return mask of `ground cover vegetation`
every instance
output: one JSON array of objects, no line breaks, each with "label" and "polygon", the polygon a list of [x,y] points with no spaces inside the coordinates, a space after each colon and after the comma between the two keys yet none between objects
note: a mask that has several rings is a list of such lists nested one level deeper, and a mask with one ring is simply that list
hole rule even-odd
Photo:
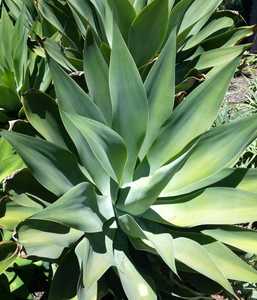
[{"label": "ground cover vegetation", "polygon": [[5,42],[0,45],[0,171],[1,191],[0,214],[1,237],[0,248],[0,292],[4,299],[75,299],[79,300],[108,299],[204,299],[221,293],[230,299],[237,297],[239,283],[253,284],[257,282],[257,272],[251,264],[251,257],[257,253],[257,232],[249,224],[257,220],[257,170],[244,165],[235,167],[247,148],[257,137],[257,120],[254,114],[217,126],[217,118],[231,80],[240,63],[241,56],[251,45],[243,41],[255,33],[255,26],[240,25],[240,16],[232,11],[218,10],[221,0],[202,0],[104,1],[1,0],[0,36]]}]

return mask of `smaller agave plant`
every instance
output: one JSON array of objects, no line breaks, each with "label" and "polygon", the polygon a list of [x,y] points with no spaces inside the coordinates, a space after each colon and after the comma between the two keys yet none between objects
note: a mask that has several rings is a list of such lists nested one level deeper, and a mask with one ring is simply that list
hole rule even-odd
[{"label": "smaller agave plant", "polygon": [[10,197],[1,203],[3,213],[0,224],[5,229],[15,231],[15,237],[29,257],[57,264],[48,297],[49,300],[68,299],[103,299],[105,295],[112,295],[114,299],[142,300],[173,299],[174,285],[180,278],[197,278],[200,274],[224,289],[233,297],[235,295],[230,280],[257,282],[257,272],[238,256],[243,252],[257,253],[257,233],[236,225],[257,220],[257,170],[234,169],[233,165],[247,146],[257,137],[257,120],[255,116],[216,128],[212,127],[227,89],[238,63],[238,59],[230,61],[211,70],[206,81],[189,94],[183,102],[173,109],[175,85],[176,30],[172,31],[166,43],[144,82],[118,28],[114,26],[110,61],[108,65],[94,40],[84,58],[85,76],[89,93],[82,90],[53,60],[48,59],[57,99],[33,89],[24,95],[23,103],[27,118],[39,134],[35,137],[3,130],[0,135],[11,144],[22,158],[28,168],[6,180],[4,186]]}]

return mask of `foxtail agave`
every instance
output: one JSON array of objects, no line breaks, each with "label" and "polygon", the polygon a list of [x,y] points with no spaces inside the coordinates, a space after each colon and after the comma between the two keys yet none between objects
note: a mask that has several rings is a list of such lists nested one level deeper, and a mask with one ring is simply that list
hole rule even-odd
[{"label": "foxtail agave", "polygon": [[230,295],[234,295],[230,280],[257,282],[257,272],[236,254],[242,252],[257,253],[257,233],[234,225],[255,221],[257,217],[257,174],[255,170],[233,169],[234,164],[242,152],[257,136],[257,118],[252,117],[217,128],[212,127],[232,76],[238,63],[238,58],[211,70],[206,81],[200,85],[179,105],[173,110],[175,86],[176,30],[172,31],[158,58],[153,65],[146,79],[143,83],[139,72],[118,28],[114,25],[110,65],[106,63],[95,41],[91,44],[93,50],[85,54],[85,76],[90,94],[85,93],[51,58],[49,64],[58,101],[41,92],[32,90],[23,96],[23,104],[28,120],[38,132],[38,137],[33,137],[14,132],[2,131],[1,136],[14,146],[35,179],[29,177],[27,169],[6,180],[4,186],[9,195],[10,200],[1,203],[5,213],[0,220],[0,225],[5,229],[14,230],[18,242],[30,257],[58,263],[58,268],[55,272],[48,299],[100,299],[110,292],[115,299],[171,299],[175,281],[184,274],[191,274],[193,278],[200,274],[224,288]]},{"label": "foxtail agave", "polygon": [[[86,0],[82,1],[72,0],[63,1],[39,0],[36,5],[41,16],[49,22],[62,36],[60,43],[64,47],[64,52],[71,62],[76,62],[76,67],[80,68],[81,62],[81,35],[86,38],[89,26],[105,51],[107,56],[112,43],[112,18],[114,18],[131,53],[141,73],[146,77],[152,63],[159,53],[173,28],[177,26],[177,62],[176,73],[177,91],[190,89],[195,82],[201,78],[198,73],[192,72],[194,68],[203,72],[209,68],[225,62],[232,57],[237,57],[248,45],[238,44],[246,37],[252,35],[256,28],[252,26],[237,27],[238,16],[229,11],[216,11],[222,0],[181,0],[177,1],[169,0],[155,0],[151,1],[139,0],[135,1],[125,0],[116,1],[112,0],[101,1],[95,0]],[[54,59],[60,59],[61,53],[49,52],[49,45],[45,42],[45,48]],[[187,64],[183,64],[186,59]]]}]

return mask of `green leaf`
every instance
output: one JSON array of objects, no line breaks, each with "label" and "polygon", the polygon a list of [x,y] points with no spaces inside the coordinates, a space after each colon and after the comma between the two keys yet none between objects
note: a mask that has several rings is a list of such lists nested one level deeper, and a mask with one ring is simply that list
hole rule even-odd
[{"label": "green leaf", "polygon": [[146,5],[146,1],[144,0],[135,0],[133,5],[137,14],[139,14],[141,11]]},{"label": "green leaf", "polygon": [[216,32],[218,32],[220,30],[233,26],[234,22],[233,19],[232,19],[228,17],[223,17],[221,18],[215,19],[205,26],[200,32],[195,35],[194,35],[188,40],[183,48],[183,51],[187,50],[194,47],[198,45],[203,41]]},{"label": "green leaf", "polygon": [[8,87],[4,86],[5,85],[0,85],[0,108],[2,108],[10,112],[16,112],[20,109],[21,105],[20,100],[16,92]]},{"label": "green leaf", "polygon": [[95,286],[97,282],[104,274],[113,264],[113,249],[112,240],[108,237],[102,233],[97,234],[92,240],[85,238],[78,244],[75,251],[78,258],[80,262],[82,271],[82,282],[85,289],[89,290]]},{"label": "green leaf", "polygon": [[92,150],[89,144],[83,135],[80,131],[71,121],[67,116],[67,113],[61,111],[61,115],[63,123],[69,135],[73,141],[75,145],[79,155],[79,159],[84,167],[83,170],[88,180],[94,183],[98,188],[104,195],[108,195],[110,192],[110,178],[108,174],[107,174],[95,155]]},{"label": "green leaf", "polygon": [[[136,66],[117,27],[114,27],[113,42],[110,63],[110,88],[113,111],[113,127],[123,138],[127,147],[128,155],[128,159],[126,165],[124,177],[124,182],[131,181],[138,154],[144,138],[146,130],[148,115],[148,110],[146,93],[141,79]],[[122,60],[122,68],[119,66]],[[140,115],[140,123],[138,118]]]},{"label": "green leaf", "polygon": [[214,242],[212,243],[208,243],[203,246],[207,251],[212,260],[213,260],[225,277],[229,279],[234,280],[253,283],[257,283],[257,271],[252,267],[251,267],[245,262],[232,252],[229,248],[218,242]]},{"label": "green leaf", "polygon": [[64,54],[64,52],[60,45],[55,41],[53,39],[47,38],[46,38],[43,43],[44,49],[49,56],[50,57],[60,64],[63,67],[68,70],[71,70],[76,71],[76,70],[66,57]]},{"label": "green leaf", "polygon": [[67,117],[80,131],[85,139],[88,143],[92,151],[95,155],[99,162],[105,170],[112,178],[118,182],[120,182],[122,175],[127,156],[126,153],[126,148],[122,139],[117,133],[110,128],[106,126],[101,123],[74,114],[64,113]]},{"label": "green leaf", "polygon": [[250,45],[248,44],[244,44],[244,45],[222,48],[215,49],[204,52],[199,55],[199,58],[195,66],[196,69],[201,70],[210,68],[215,66],[224,65],[224,64],[232,61],[239,56],[247,49],[248,49]]},{"label": "green leaf", "polygon": [[24,164],[20,157],[16,154],[14,150],[10,144],[2,138],[0,138],[0,182],[7,177],[11,175],[15,171],[24,167]]},{"label": "green leaf", "polygon": [[[226,42],[223,47],[228,47],[237,45],[238,43],[247,37],[248,37],[252,36],[255,32],[256,28],[255,26],[244,26],[234,29],[233,34],[229,40],[227,41]],[[232,30],[231,31],[232,33]]]},{"label": "green leaf", "polygon": [[128,298],[128,299],[157,300],[157,295],[142,275],[136,268],[125,251],[120,250],[124,248],[124,242],[126,248],[126,241],[124,241],[119,237],[118,237],[115,244],[114,251],[114,257],[115,263],[122,285],[125,292]]},{"label": "green leaf", "polygon": [[51,24],[66,37],[73,43],[76,43],[78,36],[76,29],[76,24],[72,17],[67,5],[58,1],[50,0],[39,0],[37,3],[37,8],[38,8],[41,15]]},{"label": "green leaf", "polygon": [[159,196],[162,191],[175,174],[180,170],[188,157],[188,152],[169,164],[164,166],[157,170],[151,175],[147,177],[143,177],[126,185],[123,190],[120,191],[120,197],[117,206],[120,209],[134,215],[139,215],[143,213],[154,203],[155,203]]},{"label": "green leaf", "polygon": [[224,226],[220,228],[202,230],[202,233],[230,246],[237,248],[246,252],[249,253],[257,254],[257,235],[256,231],[250,230],[245,229],[245,228],[233,226]]},{"label": "green leaf", "polygon": [[61,195],[74,186],[81,182],[85,181],[85,177],[81,171],[74,156],[69,152],[53,144],[40,139],[13,132],[2,131],[1,136],[5,138],[14,147],[25,163],[31,170],[34,177],[46,188],[56,195]]},{"label": "green leaf", "polygon": [[223,0],[210,0],[207,2],[204,0],[195,0],[187,10],[184,16],[180,29],[179,33],[181,33],[184,31],[189,28],[200,20],[207,15],[208,15],[215,11],[216,9],[222,1]]},{"label": "green leaf", "polygon": [[128,33],[132,23],[136,15],[135,11],[129,0],[121,0],[117,1],[113,0],[109,0],[107,1],[112,11],[114,20],[116,24],[117,24],[122,35],[125,41],[128,37]]},{"label": "green leaf", "polygon": [[1,242],[0,243],[0,274],[2,274],[15,260],[18,254],[18,247],[16,243],[10,241],[6,242],[7,241],[3,241]]},{"label": "green leaf", "polygon": [[217,267],[215,263],[210,256],[207,250],[195,241],[185,238],[177,238],[173,240],[174,250],[176,259],[188,266],[194,270],[202,274],[218,283],[227,290],[230,294],[234,295],[234,292],[229,282],[220,271]]},{"label": "green leaf", "polygon": [[84,232],[79,231],[53,222],[37,220],[28,219],[19,226],[18,230],[18,234],[19,242],[25,247],[26,253],[30,256],[35,256],[50,259],[58,259],[65,248],[70,246],[84,235]]},{"label": "green leaf", "polygon": [[0,34],[2,42],[1,41],[0,50],[0,61],[2,66],[6,69],[12,69],[13,65],[12,56],[12,50],[11,52],[12,46],[12,36],[14,31],[14,27],[10,17],[9,17],[8,13],[5,8],[3,6],[0,21]]},{"label": "green leaf", "polygon": [[203,191],[197,192],[194,194],[190,194],[187,196],[175,198],[168,198],[162,203],[151,206],[151,210],[145,213],[145,217],[162,222],[167,222],[176,226],[187,227],[209,224],[236,224],[254,222],[256,218],[254,213],[257,207],[257,194],[242,191],[231,188],[208,188]]},{"label": "green leaf", "polygon": [[140,154],[141,159],[142,159],[158,135],[159,135],[160,129],[164,123],[169,117],[172,111],[175,95],[175,76],[176,54],[176,29],[175,27],[171,33],[169,38],[161,52],[156,62],[155,62],[148,75],[145,82],[145,88],[147,93],[149,104],[149,120],[148,124],[147,133],[143,145],[141,149]]},{"label": "green leaf", "polygon": [[113,25],[113,21],[114,17],[113,13],[110,8],[110,5],[108,4],[112,4],[108,1],[94,0],[90,0],[91,2],[94,6],[100,17],[102,21],[105,32],[109,45],[112,45]]},{"label": "green leaf", "polygon": [[[16,198],[20,196],[20,195],[26,195],[32,196],[36,198],[38,202],[48,204],[46,203],[51,203],[56,200],[56,196],[42,186],[32,175],[30,170],[26,168],[17,171],[13,174],[4,180],[3,185],[3,191],[8,194],[11,200],[16,201]],[[20,198],[17,203],[20,204]],[[35,200],[34,202],[29,202],[35,204]],[[41,199],[47,200],[45,201]]]},{"label": "green leaf", "polygon": [[9,230],[14,230],[17,225],[34,214],[40,210],[40,208],[36,207],[24,206],[19,204],[12,201],[6,202],[2,201],[1,203],[0,201],[0,227]]},{"label": "green leaf", "polygon": [[41,92],[33,90],[23,95],[23,103],[25,112],[28,119],[32,126],[47,140],[57,145],[58,146],[68,150],[68,145],[72,143],[68,138],[68,136],[62,123],[59,112],[58,107],[55,101],[47,95]]},{"label": "green leaf", "polygon": [[181,0],[177,2],[176,2],[175,6],[172,9],[169,17],[168,32],[170,32],[175,29],[176,27],[178,32],[183,20],[184,15],[190,5],[194,0]]},{"label": "green leaf", "polygon": [[101,220],[101,216],[98,216],[97,197],[95,192],[92,186],[88,183],[81,183],[68,191],[60,198],[55,202],[47,207],[43,210],[37,213],[30,217],[30,219],[37,220],[49,221],[61,224],[71,228],[90,233],[102,231],[102,227],[103,223]]},{"label": "green leaf", "polygon": [[12,50],[12,54],[14,69],[16,80],[17,90],[19,90],[23,87],[25,79],[26,73],[28,54],[28,48],[27,44],[28,34],[28,23],[26,17],[26,11],[25,7],[23,7],[20,13],[20,15],[15,24],[12,43],[13,45]]},{"label": "green leaf", "polygon": [[96,26],[92,9],[91,9],[89,1],[73,0],[68,0],[68,4],[85,20],[87,24],[89,24],[92,29],[96,32],[97,32]]},{"label": "green leaf", "polygon": [[[64,125],[69,135],[73,141],[77,149],[81,162],[86,169],[86,173],[87,178],[93,181],[104,194],[109,194],[109,177],[104,170],[91,149],[88,143],[80,132],[73,123],[69,120],[64,112],[81,115],[82,116],[104,122],[104,118],[101,112],[98,108],[81,88],[64,72],[60,68],[57,64],[50,60],[50,67],[55,83],[61,117]],[[69,100],[73,98],[73,102]]]},{"label": "green leaf", "polygon": [[119,220],[122,230],[127,234],[137,239],[141,239],[145,241],[148,240],[148,245],[154,248],[156,252],[160,255],[163,260],[170,268],[176,275],[177,273],[175,263],[175,259],[173,245],[173,238],[171,234],[163,232],[162,231],[159,225],[155,224],[150,225],[149,223],[147,224],[142,221],[134,219],[131,215],[120,215]]},{"label": "green leaf", "polygon": [[89,118],[102,122],[104,122],[104,118],[100,110],[82,89],[52,60],[50,60],[49,65],[50,69],[53,79],[57,96],[59,106],[61,110],[72,113],[76,113]]},{"label": "green leaf", "polygon": [[[81,271],[77,257],[73,250],[70,250],[64,257],[61,261],[59,266],[56,271],[52,280],[48,297],[49,300],[74,299],[77,293],[77,288]],[[65,281],[65,285],[63,284]]]},{"label": "green leaf", "polygon": [[241,178],[240,182],[236,185],[236,188],[242,190],[246,191],[251,192],[257,193],[257,185],[256,187],[257,179],[257,170],[255,169],[239,169],[241,168],[233,170],[237,173],[239,173],[239,175]]},{"label": "green leaf", "polygon": [[130,51],[137,65],[141,66],[145,64],[157,54],[164,40],[167,29],[168,21],[168,0],[154,0],[147,6],[143,9],[133,22],[130,28],[129,32],[128,43]]},{"label": "green leaf", "polygon": [[[192,140],[210,128],[215,120],[231,79],[238,64],[238,59],[229,64],[216,69],[216,72],[203,83],[187,96],[185,100],[175,109],[166,125],[160,132],[158,137],[153,145],[150,149],[148,155],[148,159],[152,170],[154,170],[170,160],[180,153]],[[217,85],[219,88],[217,91]]]},{"label": "green leaf", "polygon": [[174,176],[161,195],[163,197],[179,195],[180,194],[187,193],[198,188],[202,181],[207,180],[208,178],[220,173],[225,168],[233,166],[234,164],[248,145],[256,138],[257,132],[257,121],[255,117],[249,117],[233,123],[215,128],[203,135],[193,149],[190,157],[178,173]]},{"label": "green leaf", "polygon": [[85,46],[84,57],[84,68],[85,76],[90,95],[93,100],[100,109],[104,116],[108,124],[112,124],[112,107],[109,88],[109,79],[108,66],[99,48],[98,47],[94,38],[88,38]]}]

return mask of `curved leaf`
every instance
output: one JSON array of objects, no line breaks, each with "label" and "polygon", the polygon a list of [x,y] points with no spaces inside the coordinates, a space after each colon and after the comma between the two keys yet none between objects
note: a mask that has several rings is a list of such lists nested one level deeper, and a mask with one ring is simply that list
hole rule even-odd
[{"label": "curved leaf", "polygon": [[173,196],[190,192],[197,189],[206,180],[216,174],[218,175],[224,168],[230,167],[234,164],[245,149],[257,136],[257,119],[255,117],[249,117],[233,123],[215,128],[211,130],[207,133],[201,136],[200,140],[193,149],[190,157],[178,173],[171,180],[161,195],[162,197]]},{"label": "curved leaf", "polygon": [[[126,249],[126,241],[123,241],[122,237],[117,237],[116,242],[114,248],[114,259],[117,270],[124,290],[128,298],[128,299],[157,300],[157,295],[142,275],[141,272],[139,272],[131,261],[128,255],[124,250]],[[120,249],[124,249],[123,251]]]},{"label": "curved leaf", "polygon": [[104,118],[100,110],[82,89],[52,60],[50,60],[49,65],[52,77],[54,82],[59,106],[60,106],[61,110],[73,113],[73,112],[92,119],[102,122],[104,122]]},{"label": "curved leaf", "polygon": [[86,232],[98,232],[102,231],[103,222],[98,214],[97,201],[97,197],[95,192],[92,186],[88,183],[81,183],[68,191],[60,198],[58,200],[39,212],[30,217],[30,219],[35,220],[51,221],[52,222],[61,224],[71,228]]},{"label": "curved leaf", "polygon": [[123,171],[127,156],[126,155],[126,149],[122,139],[117,133],[110,128],[98,122],[74,114],[64,113],[68,118],[80,131],[85,139],[88,143],[92,151],[95,155],[99,162],[108,174],[115,180],[119,182],[122,176]]},{"label": "curved leaf", "polygon": [[245,229],[245,228],[233,226],[224,226],[220,228],[210,229],[201,230],[203,231],[201,232],[221,242],[239,249],[249,253],[257,254],[257,235],[256,231],[250,230]]},{"label": "curved leaf", "polygon": [[15,260],[18,254],[18,245],[15,243],[10,241],[6,242],[7,241],[3,241],[1,242],[0,243],[0,274],[2,274]]},{"label": "curved leaf", "polygon": [[[151,148],[148,154],[148,158],[150,165],[153,170],[159,167],[173,158],[180,152],[195,138],[210,128],[215,120],[231,79],[238,64],[238,59],[229,64],[217,69],[215,73],[186,97],[186,99],[175,109],[165,127],[161,131],[157,139]],[[219,88],[217,91],[217,85]]]},{"label": "curved leaf", "polygon": [[[126,165],[124,177],[124,181],[130,181],[133,173],[137,158],[146,130],[148,115],[148,110],[146,92],[136,66],[117,27],[114,27],[113,42],[110,63],[110,89],[113,111],[113,127],[123,138],[127,147],[128,155],[128,159]],[[140,116],[140,123],[138,119]]]},{"label": "curved leaf", "polygon": [[59,258],[65,248],[70,246],[78,240],[84,235],[84,232],[79,231],[53,222],[37,220],[32,220],[28,219],[19,226],[18,231],[18,235],[19,241],[24,247],[28,255],[50,259],[55,259]]},{"label": "curved leaf", "polygon": [[187,227],[209,224],[236,224],[252,222],[256,220],[256,216],[255,212],[257,207],[257,194],[253,193],[245,192],[231,188],[208,188],[201,192],[178,198],[169,198],[163,202],[163,204],[152,205],[151,210],[145,213],[144,217],[156,220],[160,222],[167,222],[176,226]]},{"label": "curved leaf", "polygon": [[71,141],[68,140],[68,136],[62,123],[56,102],[51,98],[47,95],[36,90],[32,90],[23,96],[23,103],[25,112],[27,117],[29,121],[36,130],[47,140],[55,144],[68,150],[67,145],[71,144]]},{"label": "curved leaf", "polygon": [[188,157],[189,153],[187,153],[169,164],[162,167],[157,170],[151,175],[147,177],[142,177],[135,181],[130,183],[126,186],[120,192],[120,197],[117,206],[120,209],[134,215],[139,215],[145,212],[152,204],[156,202],[160,194],[165,187],[172,178],[182,167]]},{"label": "curved leaf", "polygon": [[13,132],[2,131],[1,136],[6,139],[9,143],[13,145],[16,150],[22,158],[25,163],[31,170],[34,177],[46,188],[56,195],[61,195],[74,186],[81,182],[87,180],[80,170],[75,157],[69,152],[50,143],[40,139]]},{"label": "curved leaf", "polygon": [[146,79],[145,83],[145,87],[147,94],[149,105],[149,120],[148,125],[147,132],[140,154],[141,159],[143,158],[154,141],[159,134],[161,128],[164,123],[169,117],[172,112],[175,94],[175,81],[176,49],[176,27],[171,33],[169,38],[161,52],[157,60],[152,67]]},{"label": "curved leaf", "polygon": [[212,21],[201,30],[200,32],[193,36],[188,40],[183,48],[184,51],[194,47],[198,45],[214,33],[219,31],[220,30],[233,26],[234,22],[233,19],[232,19],[228,17],[221,17],[223,18],[219,18]]},{"label": "curved leaf", "polygon": [[222,244],[218,242],[210,243],[203,246],[207,251],[212,260],[213,260],[225,277],[226,278],[233,280],[248,282],[255,283],[257,282],[257,271],[252,267],[251,267],[245,262],[236,255],[228,248]]},{"label": "curved leaf", "polygon": [[106,119],[108,124],[112,124],[112,107],[109,88],[109,81],[108,66],[101,52],[96,43],[95,39],[91,38],[91,39],[88,38],[85,46],[84,55],[84,68],[85,76],[90,95],[96,104],[101,110]]},{"label": "curved leaf", "polygon": [[0,162],[0,182],[4,180],[7,177],[11,175],[11,174],[19,169],[23,168],[25,166],[23,162],[19,156],[15,153],[15,151],[9,143],[2,138],[0,138],[0,149],[1,153]]},{"label": "curved leaf", "polygon": [[204,0],[195,0],[187,10],[184,16],[183,20],[181,24],[179,33],[181,33],[187,29],[189,28],[200,20],[207,15],[208,15],[215,11],[216,9],[222,1],[223,0],[210,0],[207,2]]},{"label": "curved leaf", "polygon": [[226,289],[230,294],[234,295],[234,292],[229,282],[220,271],[208,253],[206,249],[196,242],[192,240],[185,238],[177,238],[173,240],[176,259],[193,269],[218,283]]},{"label": "curved leaf", "polygon": [[156,55],[160,48],[164,40],[167,28],[168,22],[168,0],[154,0],[141,11],[132,24],[129,31],[128,44],[131,53],[137,65],[141,66],[148,62],[152,58]]}]

